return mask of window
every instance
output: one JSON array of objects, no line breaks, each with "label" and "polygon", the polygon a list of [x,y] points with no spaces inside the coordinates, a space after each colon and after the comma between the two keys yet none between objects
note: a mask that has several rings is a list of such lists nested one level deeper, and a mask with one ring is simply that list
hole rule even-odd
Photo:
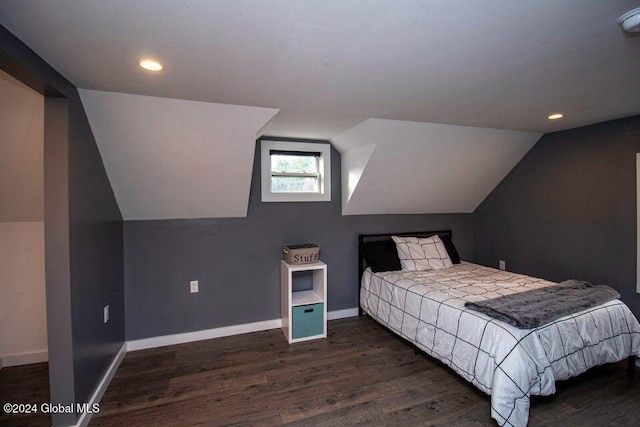
[{"label": "window", "polygon": [[270,150],[271,168],[271,193],[319,193],[320,187],[320,174],[319,170],[321,153],[317,152],[296,152],[288,151]]},{"label": "window", "polygon": [[262,191],[262,202],[309,201],[330,201],[330,145],[322,143],[309,143],[301,142],[261,140]]}]

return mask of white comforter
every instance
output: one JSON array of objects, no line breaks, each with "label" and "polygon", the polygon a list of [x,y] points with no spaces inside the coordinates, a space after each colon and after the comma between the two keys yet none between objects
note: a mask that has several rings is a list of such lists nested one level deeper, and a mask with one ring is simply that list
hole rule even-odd
[{"label": "white comforter", "polygon": [[464,262],[448,269],[411,272],[404,271],[373,273],[368,269],[364,273],[361,286],[361,306],[372,317],[432,356],[442,361],[481,390],[491,395],[491,415],[500,425],[515,426],[526,426],[529,412],[529,399],[531,395],[549,395],[555,393],[555,381],[567,379],[581,373],[594,366],[622,360],[631,355],[640,356],[640,324],[626,305],[617,300],[562,318],[536,329],[528,330],[519,329],[464,307],[465,301],[476,301],[554,284],[544,280]]}]

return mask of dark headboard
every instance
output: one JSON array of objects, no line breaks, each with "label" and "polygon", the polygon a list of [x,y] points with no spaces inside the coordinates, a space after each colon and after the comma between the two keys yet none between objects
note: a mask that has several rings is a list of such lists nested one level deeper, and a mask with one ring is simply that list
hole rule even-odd
[{"label": "dark headboard", "polygon": [[[378,234],[359,234],[358,239],[359,268],[358,269],[359,273],[358,290],[359,288],[363,273],[367,266],[363,254],[363,244],[367,242],[386,240],[391,239],[391,236],[408,236],[424,238],[430,237],[434,235],[445,236],[452,238],[452,230],[440,230],[438,231],[405,232]],[[360,307],[360,291],[358,291],[358,306],[360,315],[362,315],[362,310]]]}]

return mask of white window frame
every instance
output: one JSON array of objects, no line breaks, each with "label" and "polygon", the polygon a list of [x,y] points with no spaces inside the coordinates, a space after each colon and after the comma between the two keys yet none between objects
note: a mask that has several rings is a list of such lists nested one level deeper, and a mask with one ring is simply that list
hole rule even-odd
[{"label": "white window frame", "polygon": [[[262,202],[306,202],[331,201],[331,174],[330,153],[331,147],[329,143],[310,143],[291,141],[265,140],[261,140],[261,168]],[[320,153],[319,164],[319,193],[275,193],[271,191],[271,150],[283,151]]]}]

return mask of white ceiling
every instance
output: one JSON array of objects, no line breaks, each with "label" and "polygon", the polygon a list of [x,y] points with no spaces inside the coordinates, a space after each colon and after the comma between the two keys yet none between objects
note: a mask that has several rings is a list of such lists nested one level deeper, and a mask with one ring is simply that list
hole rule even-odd
[{"label": "white ceiling", "polygon": [[[79,88],[281,109],[281,113],[266,132],[272,134],[331,138],[361,120],[380,118],[519,130],[543,133],[640,113],[640,37],[625,37],[616,22],[620,15],[640,5],[639,0],[517,0],[423,0],[241,0],[225,1],[171,0],[1,0],[0,22]],[[166,64],[166,71],[153,76],[137,69],[136,60],[144,56],[155,56]],[[557,110],[567,113],[563,122],[547,122],[546,115]]]},{"label": "white ceiling", "polygon": [[[244,0],[222,1],[172,0],[0,0],[0,22],[81,90],[82,99],[124,219],[184,218],[246,215],[255,135],[331,139],[343,154],[344,213],[471,212],[531,146],[540,134],[640,113],[640,37],[625,36],[617,25],[618,16],[640,5],[637,0],[486,0],[480,1],[446,0]],[[137,59],[149,56],[162,60],[167,69],[154,75],[137,68]],[[451,172],[446,190],[437,180],[425,178],[424,162]],[[239,111],[246,125],[231,131],[224,127],[230,111]],[[564,120],[550,122],[545,117],[556,110],[566,113]],[[403,172],[389,181],[390,163]],[[226,186],[229,171],[236,172],[233,188]],[[205,161],[212,157],[221,163],[214,169]],[[420,184],[400,185],[413,180]]]}]

